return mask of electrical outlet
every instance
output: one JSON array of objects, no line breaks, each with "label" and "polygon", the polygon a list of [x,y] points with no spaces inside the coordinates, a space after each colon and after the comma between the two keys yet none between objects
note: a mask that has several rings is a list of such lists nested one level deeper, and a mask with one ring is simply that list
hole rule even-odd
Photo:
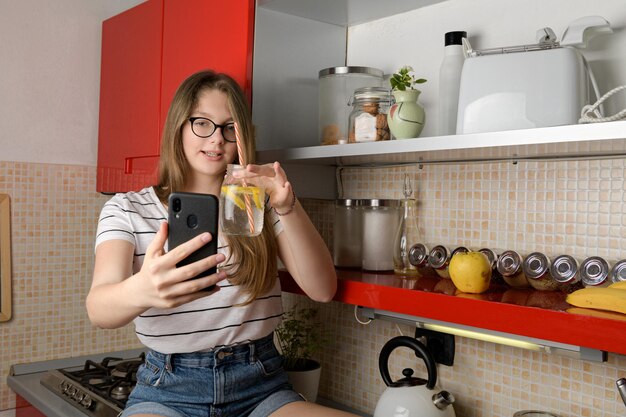
[{"label": "electrical outlet", "polygon": [[452,366],[454,362],[455,350],[455,336],[453,335],[420,328],[416,328],[415,337],[418,338],[424,337],[425,341],[425,345],[432,355],[435,361],[436,362],[448,366]]}]

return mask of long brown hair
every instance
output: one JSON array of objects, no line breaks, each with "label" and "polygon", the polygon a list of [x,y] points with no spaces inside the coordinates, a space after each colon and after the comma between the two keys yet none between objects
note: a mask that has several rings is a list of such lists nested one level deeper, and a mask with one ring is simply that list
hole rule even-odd
[{"label": "long brown hair", "polygon": [[[182,131],[197,103],[200,93],[208,89],[221,91],[227,95],[230,112],[241,133],[243,155],[239,155],[235,163],[242,159],[249,163],[255,163],[256,151],[254,133],[249,106],[239,85],[228,75],[206,70],[195,73],[182,82],[176,92],[169,109],[163,131],[159,164],[158,181],[155,191],[161,201],[165,202],[171,192],[181,191],[191,168],[184,154],[182,143]],[[228,268],[230,282],[241,287],[248,296],[246,303],[270,291],[274,284],[277,274],[277,245],[270,217],[266,212],[262,234],[255,237],[228,236],[230,255],[224,264],[233,266]]]}]

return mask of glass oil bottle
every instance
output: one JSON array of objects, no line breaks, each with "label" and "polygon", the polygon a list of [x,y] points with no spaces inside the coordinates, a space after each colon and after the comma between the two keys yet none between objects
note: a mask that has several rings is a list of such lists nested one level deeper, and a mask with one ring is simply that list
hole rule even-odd
[{"label": "glass oil bottle", "polygon": [[416,276],[420,275],[417,267],[411,263],[410,256],[410,249],[415,243],[422,242],[420,229],[417,223],[417,206],[416,199],[412,198],[413,191],[410,179],[405,173],[403,193],[405,198],[402,201],[402,206],[399,226],[396,234],[393,258],[394,270],[395,274],[406,276]]}]

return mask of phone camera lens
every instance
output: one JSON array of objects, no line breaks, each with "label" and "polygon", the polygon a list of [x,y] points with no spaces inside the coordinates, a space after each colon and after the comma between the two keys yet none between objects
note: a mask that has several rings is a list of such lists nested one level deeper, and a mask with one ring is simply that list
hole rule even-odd
[{"label": "phone camera lens", "polygon": [[181,201],[179,198],[175,198],[174,200],[173,198],[172,208],[175,213],[180,212],[182,207],[181,206]]},{"label": "phone camera lens", "polygon": [[187,217],[187,223],[188,227],[193,229],[197,227],[198,225],[198,220],[197,216],[192,214]]}]

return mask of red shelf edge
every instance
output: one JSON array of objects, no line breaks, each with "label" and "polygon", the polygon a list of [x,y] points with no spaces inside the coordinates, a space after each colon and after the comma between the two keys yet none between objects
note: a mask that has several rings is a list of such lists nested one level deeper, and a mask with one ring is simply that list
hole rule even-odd
[{"label": "red shelf edge", "polygon": [[[333,300],[339,302],[441,321],[506,333],[578,346],[620,354],[626,354],[626,322],[617,320],[573,314],[567,312],[488,301],[464,298],[443,294],[361,282],[357,280],[339,279],[337,292]],[[287,271],[278,271],[283,291],[296,294],[304,294]]]}]

